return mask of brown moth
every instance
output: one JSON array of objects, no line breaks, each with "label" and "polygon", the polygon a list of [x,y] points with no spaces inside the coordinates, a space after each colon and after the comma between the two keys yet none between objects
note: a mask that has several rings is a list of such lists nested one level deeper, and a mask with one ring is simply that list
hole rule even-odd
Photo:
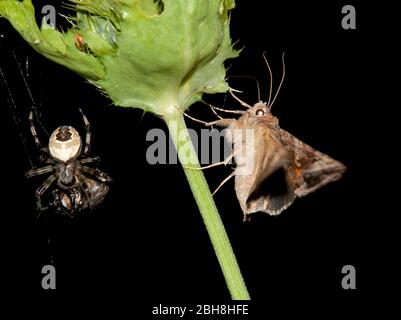
[{"label": "brown moth", "polygon": [[[231,174],[235,176],[235,191],[244,215],[244,220],[248,220],[251,213],[264,212],[273,215],[277,215],[290,206],[296,198],[305,196],[325,185],[341,178],[346,169],[342,163],[316,150],[298,139],[286,131],[280,128],[278,120],[270,111],[284,78],[284,72],[278,91],[270,104],[271,92],[270,88],[269,102],[259,102],[251,106],[242,101],[232,93],[233,97],[246,107],[247,111],[235,111],[243,115],[237,119],[221,119],[210,123],[228,128],[226,137],[233,147],[233,155],[236,165],[236,170]],[[252,129],[252,140],[248,138],[244,131]]]}]

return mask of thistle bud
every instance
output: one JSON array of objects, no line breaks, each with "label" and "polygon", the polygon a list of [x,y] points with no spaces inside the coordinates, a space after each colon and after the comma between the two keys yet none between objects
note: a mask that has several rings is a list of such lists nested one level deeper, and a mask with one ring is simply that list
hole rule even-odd
[{"label": "thistle bud", "polygon": [[34,10],[31,0],[0,0],[0,15],[9,20],[14,27],[34,49],[49,59],[67,67],[81,75],[109,96],[115,105],[126,107],[137,107],[164,117],[183,111],[195,102],[200,100],[203,93],[225,92],[229,88],[225,80],[225,72],[224,61],[239,54],[232,47],[229,31],[229,10],[234,7],[234,0],[70,0],[69,7],[74,13],[68,18],[72,26],[67,32],[61,32],[43,19],[41,29],[36,25]]}]

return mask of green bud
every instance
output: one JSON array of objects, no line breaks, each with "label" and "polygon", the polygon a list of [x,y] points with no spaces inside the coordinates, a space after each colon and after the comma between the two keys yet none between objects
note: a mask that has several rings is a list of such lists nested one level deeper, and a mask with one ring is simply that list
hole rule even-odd
[{"label": "green bud", "polygon": [[0,15],[9,20],[14,27],[33,48],[51,60],[63,65],[76,72],[88,80],[109,96],[115,105],[126,107],[138,107],[164,117],[183,111],[195,102],[200,100],[203,93],[214,93],[227,91],[228,86],[225,80],[224,60],[238,56],[238,52],[233,50],[229,32],[229,10],[235,6],[234,0],[72,0],[70,6],[77,14],[69,17],[72,27],[65,33],[58,31],[43,21],[40,30],[35,22],[34,9],[30,0],[0,0]]}]

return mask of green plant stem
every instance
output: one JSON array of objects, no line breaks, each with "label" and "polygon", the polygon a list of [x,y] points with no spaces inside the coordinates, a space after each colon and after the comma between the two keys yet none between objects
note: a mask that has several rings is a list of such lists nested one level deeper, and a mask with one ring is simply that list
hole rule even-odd
[{"label": "green plant stem", "polygon": [[213,246],[225,279],[227,285],[233,300],[249,300],[250,297],[245,284],[224,226],[217,209],[202,170],[193,169],[195,167],[200,168],[197,154],[190,139],[186,125],[182,114],[175,114],[168,118],[165,117],[172,139],[176,147],[180,161],[182,165],[191,189],[201,214]]}]

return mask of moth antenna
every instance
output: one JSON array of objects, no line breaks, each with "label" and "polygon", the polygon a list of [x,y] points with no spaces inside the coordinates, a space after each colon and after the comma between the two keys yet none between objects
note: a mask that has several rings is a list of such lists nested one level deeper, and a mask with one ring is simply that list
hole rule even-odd
[{"label": "moth antenna", "polygon": [[285,52],[283,52],[282,57],[282,67],[283,71],[281,80],[278,88],[272,101],[270,105],[268,104],[270,110],[276,99],[283,83],[285,76],[285,59],[284,61]]},{"label": "moth antenna", "polygon": [[252,79],[256,82],[258,98],[258,101],[261,101],[261,97],[260,88],[259,82],[257,78],[252,76],[244,75],[232,75],[228,77],[231,78],[247,78]]},{"label": "moth antenna", "polygon": [[266,52],[263,52],[263,57],[267,66],[269,73],[270,83],[269,88],[269,96],[267,104],[270,110],[270,105],[272,93],[273,83],[273,76],[271,68],[269,63],[266,57]]},{"label": "moth antenna", "polygon": [[234,94],[234,91],[238,91],[237,92],[239,91],[231,88],[229,90],[230,93],[233,97],[235,99],[243,106],[247,108],[252,108],[252,106],[251,106],[245,102],[243,101]]}]

